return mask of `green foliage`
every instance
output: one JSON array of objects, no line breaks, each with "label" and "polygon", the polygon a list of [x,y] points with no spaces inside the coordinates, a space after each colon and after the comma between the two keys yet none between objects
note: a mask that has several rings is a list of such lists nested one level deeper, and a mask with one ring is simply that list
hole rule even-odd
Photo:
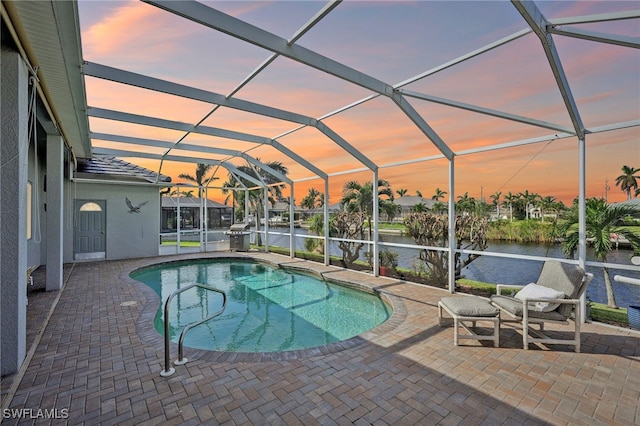
[{"label": "green foliage", "polygon": [[[426,212],[421,213],[411,213],[404,219],[408,234],[413,238],[417,245],[437,247],[447,247],[449,243],[448,226],[448,216]],[[486,235],[487,231],[487,217],[468,214],[455,216],[455,227],[456,249],[468,249],[480,251],[486,249],[487,245]],[[447,280],[449,256],[449,252],[423,249],[420,253],[420,259],[424,261],[429,273],[430,278],[438,282],[443,282]],[[472,254],[464,256],[460,253],[455,253],[455,267],[456,275],[460,275],[462,269],[476,259],[480,255]]]}]

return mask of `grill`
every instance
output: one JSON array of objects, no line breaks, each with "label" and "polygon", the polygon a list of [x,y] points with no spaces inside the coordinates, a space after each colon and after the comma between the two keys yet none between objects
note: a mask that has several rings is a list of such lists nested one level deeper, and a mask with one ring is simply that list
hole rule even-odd
[{"label": "grill", "polygon": [[250,223],[237,223],[230,226],[228,231],[224,233],[229,236],[230,240],[230,251],[248,251],[250,243],[249,241],[250,233],[248,230]]}]

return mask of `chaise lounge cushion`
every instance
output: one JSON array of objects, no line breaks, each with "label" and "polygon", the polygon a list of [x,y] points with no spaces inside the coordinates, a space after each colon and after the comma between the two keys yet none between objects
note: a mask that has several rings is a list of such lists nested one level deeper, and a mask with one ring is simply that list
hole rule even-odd
[{"label": "chaise lounge cushion", "polygon": [[475,297],[465,296],[457,297],[454,296],[450,297],[443,297],[440,302],[445,305],[454,315],[461,317],[493,317],[498,315],[499,309],[492,305],[488,301]]},{"label": "chaise lounge cushion", "polygon": [[[521,301],[528,299],[563,299],[565,295],[563,292],[559,291],[543,286],[531,282],[516,293],[515,298]],[[557,303],[552,303],[535,301],[533,302],[529,302],[528,306],[532,311],[549,312],[555,310],[560,305]]]},{"label": "chaise lounge cushion", "polygon": [[[523,313],[523,305],[522,301],[512,297],[496,295],[492,295],[491,299],[494,303],[511,314],[517,317],[522,317]],[[556,310],[548,312],[529,310],[528,314],[529,318],[536,318],[559,321],[564,321],[566,318]]]}]

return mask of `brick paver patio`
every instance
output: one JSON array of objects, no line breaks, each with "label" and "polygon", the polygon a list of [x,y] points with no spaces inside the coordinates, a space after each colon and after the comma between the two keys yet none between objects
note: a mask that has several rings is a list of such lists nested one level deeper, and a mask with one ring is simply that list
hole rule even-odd
[{"label": "brick paver patio", "polygon": [[[144,265],[196,256],[188,255],[148,259],[80,263],[65,266],[66,286],[61,292],[30,291],[29,299],[29,326],[28,347],[34,345],[26,367],[18,374],[2,379],[3,424],[103,424],[107,425],[200,424],[384,425],[473,424],[640,424],[640,332],[590,323],[583,326],[581,354],[562,346],[521,348],[521,336],[513,329],[502,327],[500,349],[487,342],[464,341],[465,346],[453,347],[453,328],[438,326],[437,303],[446,291],[270,254],[252,253],[257,258],[322,272],[328,277],[360,283],[385,293],[394,306],[394,315],[386,324],[349,341],[310,350],[270,354],[230,354],[185,349],[190,362],[176,368],[174,376],[162,378],[164,352],[162,339],[151,323],[159,302],[152,290],[128,277],[129,272]],[[31,418],[57,414],[60,419]],[[200,254],[196,257],[215,257],[221,254]],[[176,347],[172,347],[172,360],[176,360]],[[30,418],[11,418],[11,414]]]}]

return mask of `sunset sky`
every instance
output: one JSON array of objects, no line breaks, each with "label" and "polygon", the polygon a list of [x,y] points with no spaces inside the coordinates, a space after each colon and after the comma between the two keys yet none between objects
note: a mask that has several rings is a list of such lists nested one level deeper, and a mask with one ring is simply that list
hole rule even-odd
[{"label": "sunset sky", "polygon": [[[297,41],[300,45],[393,86],[525,28],[527,24],[509,1],[424,1],[390,2],[345,1]],[[79,1],[79,7],[84,60],[195,87],[227,96],[273,53],[138,1]],[[487,198],[499,190],[503,194],[530,191],[570,203],[578,194],[578,142],[576,138],[553,138],[553,131],[410,98],[406,99],[456,154],[479,147],[549,136],[544,142],[519,147],[456,156],[455,193]],[[538,38],[532,33],[496,49],[403,87],[408,90],[572,127],[571,122]],[[412,196],[417,191],[430,198],[438,187],[448,192],[448,161],[431,158],[440,152],[389,98],[378,97],[322,121],[381,168],[379,178],[389,180],[394,191],[403,188]],[[640,119],[640,54],[637,49],[553,36],[585,128]],[[372,95],[365,89],[280,56],[233,97],[317,118]],[[196,124],[213,109],[213,105],[86,76],[88,106]],[[623,165],[640,168],[640,127],[587,135],[587,196],[605,196],[605,182],[609,183],[608,201],[620,201],[627,198],[614,183]],[[331,204],[338,201],[345,181],[369,182],[373,175],[362,164],[316,129],[307,127],[276,140],[329,174]],[[288,40],[326,4],[315,1],[205,2],[202,3]],[[286,165],[295,184],[295,197],[297,204],[312,186],[323,192],[322,179],[307,179],[314,174],[269,146],[189,133],[181,143],[244,151],[266,162],[277,160]],[[221,107],[205,120],[203,125],[273,138],[298,128],[297,124]],[[586,1],[538,2],[541,12],[549,19],[638,9],[638,2]],[[123,135],[175,143],[184,136],[183,132],[95,118],[90,119],[91,132]],[[640,38],[640,18],[610,23],[575,25],[571,27]],[[160,171],[179,183],[178,173],[194,173],[195,164],[165,162]],[[139,149],[130,145],[93,139],[93,146],[128,150]],[[158,172],[160,161],[123,158]],[[225,169],[216,172],[221,181],[228,180]],[[225,160],[223,156],[205,154],[202,158]],[[147,152],[163,154],[161,148],[144,148]],[[195,155],[189,152],[174,150],[172,155]],[[396,164],[424,158],[428,160],[407,164]],[[245,160],[232,159],[232,164],[243,165]]]}]

